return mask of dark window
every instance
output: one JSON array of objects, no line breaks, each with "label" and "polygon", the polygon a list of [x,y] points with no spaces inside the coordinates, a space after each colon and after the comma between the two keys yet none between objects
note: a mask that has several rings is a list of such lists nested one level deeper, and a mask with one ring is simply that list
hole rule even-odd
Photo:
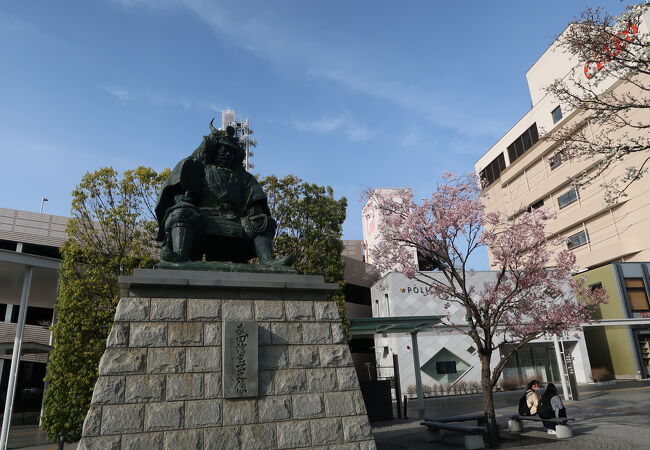
[{"label": "dark window", "polygon": [[455,374],[457,373],[456,366],[456,362],[454,361],[437,361],[436,364],[436,372],[439,374]]},{"label": "dark window", "polygon": [[555,123],[557,123],[563,117],[562,114],[561,108],[562,107],[558,106],[551,112],[554,124]]},{"label": "dark window", "polygon": [[578,200],[578,193],[576,189],[575,188],[571,188],[570,190],[558,197],[558,202],[560,210],[561,209]]},{"label": "dark window", "polygon": [[532,123],[534,124],[528,129],[528,131],[530,134],[532,140],[532,144],[531,145],[536,143],[539,139],[538,128],[537,130],[536,123]]},{"label": "dark window", "polygon": [[53,309],[50,308],[34,307],[29,306],[27,310],[26,319],[26,324],[32,325],[36,325],[48,327],[52,325]]},{"label": "dark window", "polygon": [[511,145],[507,147],[510,163],[514,162],[514,161],[520,157],[531,147],[539,140],[538,129],[537,131],[536,123],[532,123],[534,124],[528,129],[514,141]]},{"label": "dark window", "polygon": [[598,282],[599,283],[596,283],[589,285],[590,290],[593,291],[598,290],[596,289],[601,289],[603,288],[602,283]]},{"label": "dark window", "polygon": [[16,242],[14,241],[0,240],[0,249],[2,249],[14,251],[16,250]]},{"label": "dark window", "polygon": [[370,289],[362,286],[346,283],[344,286],[344,293],[346,302],[365,305],[371,305]]},{"label": "dark window", "polygon": [[51,258],[61,259],[60,250],[56,247],[41,245],[25,243],[24,242],[22,252],[25,253],[43,256]]},{"label": "dark window", "polygon": [[633,311],[648,311],[650,308],[643,280],[642,278],[625,278],[625,286],[630,309]]},{"label": "dark window", "polygon": [[484,169],[480,172],[480,176],[482,187],[484,188],[490,185],[500,177],[500,173],[505,169],[505,158],[503,153],[502,153],[497,157]]},{"label": "dark window", "polygon": [[523,148],[526,149],[530,148],[532,145],[532,139],[529,132],[527,132],[523,134],[522,137]]},{"label": "dark window", "polygon": [[528,212],[532,212],[532,211],[540,208],[543,207],[544,203],[544,200],[541,200],[529,206],[527,209]]},{"label": "dark window", "polygon": [[588,242],[588,237],[586,231],[582,231],[580,232],[575,234],[567,238],[567,245],[569,249],[571,249],[584,245]]},{"label": "dark window", "polygon": [[427,255],[421,251],[417,251],[418,267],[418,271],[431,271],[440,270],[440,266],[434,257]]},{"label": "dark window", "polygon": [[563,151],[556,152],[549,160],[548,159],[551,170],[553,170],[558,167],[563,163],[565,158],[564,153]]}]

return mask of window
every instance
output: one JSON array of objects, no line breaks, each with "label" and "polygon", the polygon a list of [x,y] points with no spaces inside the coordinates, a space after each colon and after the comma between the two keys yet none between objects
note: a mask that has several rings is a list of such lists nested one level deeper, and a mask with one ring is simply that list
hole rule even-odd
[{"label": "window", "polygon": [[575,188],[571,188],[570,190],[558,197],[558,202],[560,210],[561,209],[578,200],[578,193],[576,189]]},{"label": "window", "polygon": [[560,105],[551,112],[554,124],[561,120],[562,116],[563,118],[562,113]]},{"label": "window", "polygon": [[624,281],[628,300],[631,311],[646,311],[650,310],[648,299],[645,288],[643,278],[626,278]]},{"label": "window", "polygon": [[563,150],[556,153],[552,156],[552,157],[548,159],[551,170],[553,170],[560,166],[564,161],[565,159],[565,155]]},{"label": "window", "polygon": [[582,231],[573,235],[572,235],[567,238],[567,243],[568,249],[572,249],[586,244],[588,241],[588,237],[586,231]]},{"label": "window", "polygon": [[592,291],[594,291],[598,289],[602,289],[603,288],[602,283],[598,282],[599,283],[596,283],[589,285],[589,289]]},{"label": "window", "polygon": [[456,362],[454,361],[437,361],[436,364],[436,372],[439,374],[455,374],[457,373],[456,366]]},{"label": "window", "polygon": [[521,135],[509,146],[507,147],[510,163],[512,163],[521,156],[540,139],[539,138],[537,127],[535,122]]},{"label": "window", "polygon": [[493,160],[487,167],[480,172],[480,176],[482,187],[484,188],[490,185],[500,177],[500,173],[505,169],[505,158],[502,152],[498,157]]},{"label": "window", "polygon": [[531,212],[540,208],[543,207],[544,203],[544,201],[543,199],[529,206],[527,209],[528,212]]}]

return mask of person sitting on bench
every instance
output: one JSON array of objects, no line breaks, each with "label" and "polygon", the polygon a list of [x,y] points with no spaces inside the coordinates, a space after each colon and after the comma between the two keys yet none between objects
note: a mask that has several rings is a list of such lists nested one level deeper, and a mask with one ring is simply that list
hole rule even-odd
[{"label": "person sitting on bench", "polygon": [[[540,418],[545,419],[567,417],[565,408],[554,384],[550,382],[547,386],[545,391],[541,398],[538,410]],[[556,434],[556,426],[553,422],[543,421],[543,425],[547,428],[549,434]]]}]

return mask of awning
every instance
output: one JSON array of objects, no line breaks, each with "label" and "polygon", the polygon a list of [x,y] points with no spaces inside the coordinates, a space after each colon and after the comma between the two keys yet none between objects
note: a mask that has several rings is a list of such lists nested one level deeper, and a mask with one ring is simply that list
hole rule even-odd
[{"label": "awning", "polygon": [[403,316],[401,317],[392,317],[362,318],[350,319],[349,333],[353,336],[381,334],[397,334],[395,333],[409,334],[416,332],[426,331],[439,324],[444,316]]}]

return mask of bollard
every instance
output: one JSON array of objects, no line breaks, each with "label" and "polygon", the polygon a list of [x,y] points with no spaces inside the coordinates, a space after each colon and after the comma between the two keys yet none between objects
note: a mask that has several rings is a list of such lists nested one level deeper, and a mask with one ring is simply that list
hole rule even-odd
[{"label": "bollard", "polygon": [[404,419],[408,420],[407,409],[407,405],[408,399],[407,395],[404,395],[403,399],[403,403]]}]

